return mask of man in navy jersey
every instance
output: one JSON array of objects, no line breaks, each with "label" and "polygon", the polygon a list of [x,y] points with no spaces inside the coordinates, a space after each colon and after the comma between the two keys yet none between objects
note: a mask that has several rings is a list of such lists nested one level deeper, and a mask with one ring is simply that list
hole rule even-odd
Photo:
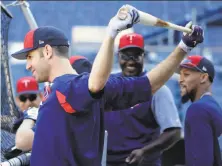
[{"label": "man in navy jersey", "polygon": [[129,28],[139,21],[139,15],[137,9],[128,5],[128,9],[126,19],[122,21],[116,14],[110,21],[107,28],[107,34],[96,57],[90,74],[84,74],[78,75],[71,65],[68,58],[69,44],[67,37],[59,29],[47,26],[38,28],[27,33],[24,42],[24,49],[11,55],[18,59],[27,59],[26,68],[31,71],[38,82],[48,82],[52,83],[51,92],[40,107],[37,121],[31,160],[31,166],[47,165],[62,166],[70,165],[75,166],[96,166],[101,165],[104,137],[104,129],[103,118],[104,104],[108,98],[115,102],[120,101],[118,109],[126,108],[142,102],[150,100],[152,93],[154,93],[168,80],[187,53],[199,43],[203,42],[202,28],[188,24],[193,30],[191,34],[183,36],[182,40],[169,57],[145,76],[143,77],[128,78],[118,77],[112,77],[108,79],[112,68],[112,64],[114,53],[114,40],[119,31]]},{"label": "man in navy jersey", "polygon": [[[19,124],[17,124],[17,126],[18,130],[16,134],[16,138],[15,143],[16,141],[16,146],[19,150],[26,151],[30,151],[32,148],[34,137],[35,128],[36,128],[35,124],[38,114],[38,108],[41,101],[41,99],[43,99],[43,95],[41,94],[40,96],[41,98],[37,98],[37,102],[34,106],[32,102],[26,101],[25,106],[29,105],[29,109],[28,106],[24,111],[24,115],[23,117],[19,119]],[[79,75],[80,74],[84,72],[90,72],[92,67],[92,64],[88,61],[86,57],[78,55],[79,56],[75,55],[76,56],[71,56],[69,59],[70,63]],[[30,77],[25,77],[20,79],[17,83],[17,92],[23,92],[29,93],[34,91],[39,93],[37,81],[34,78]],[[44,89],[44,98],[47,98],[51,90],[49,85],[46,85]],[[22,85],[24,81],[22,80],[26,80],[28,79],[29,81],[27,87],[23,86]],[[22,106],[25,104],[21,103],[19,105],[23,104]]]},{"label": "man in navy jersey", "polygon": [[[108,166],[125,166],[129,164],[132,165],[141,165],[158,166],[161,164],[160,157],[162,151],[168,148],[173,144],[180,139],[180,131],[181,125],[176,106],[171,92],[167,86],[163,86],[154,94],[151,101],[139,104],[120,111],[113,110],[116,104],[109,105],[109,100],[107,107],[110,107],[113,111],[105,112],[105,128],[108,132],[107,162]],[[121,73],[114,74],[114,76],[118,76],[127,77],[136,76],[138,77],[143,76],[148,72],[143,70],[144,60],[144,40],[142,35],[134,33],[124,35],[120,38],[118,54],[119,63],[121,68]]]},{"label": "man in navy jersey", "polygon": [[218,138],[222,133],[222,110],[218,103],[214,99],[211,92],[211,85],[214,79],[215,73],[214,67],[211,61],[201,56],[190,56],[182,62],[180,66],[180,77],[179,82],[181,91],[182,101],[184,103],[191,99],[192,104],[189,107],[186,114],[185,123],[185,150],[186,166],[221,166],[222,164],[221,160],[221,156],[219,148]]}]

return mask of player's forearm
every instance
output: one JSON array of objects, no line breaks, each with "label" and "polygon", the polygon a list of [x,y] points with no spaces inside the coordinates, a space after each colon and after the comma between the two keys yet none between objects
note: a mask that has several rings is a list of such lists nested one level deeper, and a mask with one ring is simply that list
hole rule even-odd
[{"label": "player's forearm", "polygon": [[29,119],[25,119],[17,131],[15,140],[15,144],[17,148],[23,151],[28,151],[32,149],[32,146],[34,138],[34,133],[32,129],[33,125],[34,127],[35,122],[33,120]]},{"label": "player's forearm", "polygon": [[147,76],[150,81],[150,82],[152,89],[152,93],[154,94],[173,74],[177,68],[181,61],[182,61],[186,54],[186,52],[182,50],[182,49],[177,46],[173,52],[163,61],[159,64],[153,69],[149,72],[148,72]]},{"label": "player's forearm", "polygon": [[181,129],[177,128],[173,128],[175,129],[169,129],[171,130],[162,133],[158,138],[158,139],[155,140],[143,148],[144,153],[148,153],[147,154],[154,152],[162,151],[166,150],[176,143],[180,138]]},{"label": "player's forearm", "polygon": [[88,86],[89,86],[89,90],[92,92],[97,92],[103,89],[108,79],[112,69],[113,60],[114,52],[114,39],[111,37],[107,36],[104,40],[100,49],[94,61],[91,73],[90,74]]}]

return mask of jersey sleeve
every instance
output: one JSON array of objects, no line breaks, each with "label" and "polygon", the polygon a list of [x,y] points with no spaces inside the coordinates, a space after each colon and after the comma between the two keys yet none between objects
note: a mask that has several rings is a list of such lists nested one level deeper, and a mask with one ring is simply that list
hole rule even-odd
[{"label": "jersey sleeve", "polygon": [[213,165],[213,159],[214,161],[213,152],[213,135],[212,128],[211,126],[209,117],[206,112],[199,104],[194,104],[189,107],[189,108],[187,112],[186,120],[185,125],[186,125],[185,134],[185,143],[186,155],[185,153],[186,159],[186,165],[197,165],[206,166]]},{"label": "jersey sleeve", "polygon": [[[65,90],[56,90],[56,95],[58,100],[60,104],[67,113],[73,113],[85,111],[90,111],[93,105],[97,103],[98,106],[99,104],[99,100],[102,96],[101,94],[99,97],[94,94],[92,95],[89,90],[88,88],[88,84],[89,74],[83,74],[78,76],[77,76],[70,80],[64,87]],[[102,92],[98,92],[98,94],[100,93]]]},{"label": "jersey sleeve", "polygon": [[106,103],[106,105],[108,105],[113,108],[112,109],[112,110],[123,109],[128,108],[137,104],[151,100],[152,95],[151,90],[151,86],[149,81],[147,77],[146,76],[138,77],[124,77],[120,76],[112,75],[108,80],[104,90],[104,96]]},{"label": "jersey sleeve", "polygon": [[163,86],[153,95],[151,107],[155,118],[161,129],[161,133],[162,132],[168,128],[177,127],[181,128],[181,123],[179,118],[178,111],[175,104],[172,93],[171,92],[167,86]]}]

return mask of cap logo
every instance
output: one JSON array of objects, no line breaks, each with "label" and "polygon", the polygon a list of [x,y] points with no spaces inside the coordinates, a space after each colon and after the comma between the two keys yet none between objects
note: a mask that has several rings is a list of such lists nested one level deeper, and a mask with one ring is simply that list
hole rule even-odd
[{"label": "cap logo", "polygon": [[29,82],[30,84],[30,80],[22,80],[22,81],[24,84],[27,89]]},{"label": "cap logo", "polygon": [[133,41],[133,37],[134,39],[135,35],[129,35],[129,39],[131,44]]},{"label": "cap logo", "polygon": [[39,40],[39,44],[43,44],[44,42],[45,41]]},{"label": "cap logo", "polygon": [[202,70],[206,72],[207,70],[204,65],[202,69]]}]

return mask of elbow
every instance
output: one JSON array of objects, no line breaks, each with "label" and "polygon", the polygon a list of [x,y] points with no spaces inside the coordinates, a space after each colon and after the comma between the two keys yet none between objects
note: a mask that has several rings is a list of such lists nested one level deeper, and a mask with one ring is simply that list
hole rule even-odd
[{"label": "elbow", "polygon": [[105,85],[105,81],[101,80],[97,79],[99,80],[94,81],[90,79],[89,78],[88,87],[89,91],[92,93],[97,93],[101,91],[104,87]]},{"label": "elbow", "polygon": [[101,91],[104,87],[104,85],[89,85],[88,88],[91,93],[97,93]]}]

